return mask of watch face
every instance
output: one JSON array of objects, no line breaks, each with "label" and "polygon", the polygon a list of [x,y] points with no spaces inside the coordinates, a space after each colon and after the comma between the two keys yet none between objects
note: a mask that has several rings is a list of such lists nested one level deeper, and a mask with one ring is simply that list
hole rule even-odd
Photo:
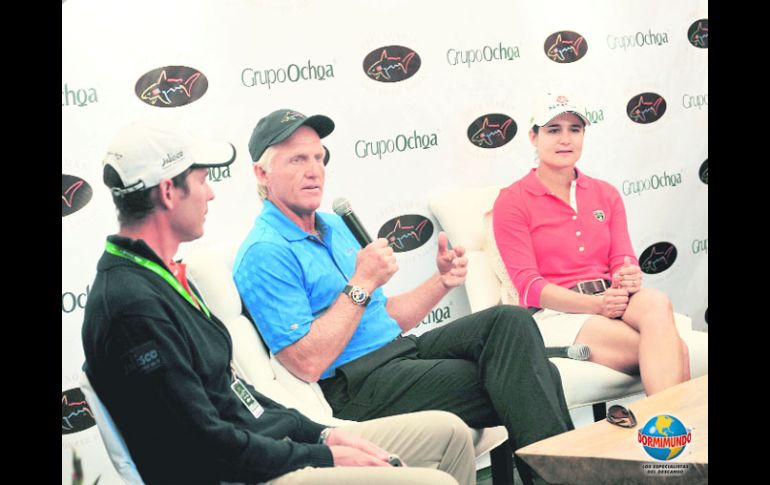
[{"label": "watch face", "polygon": [[361,288],[357,287],[353,287],[349,294],[352,300],[357,304],[361,304],[365,301],[368,296],[365,290]]}]

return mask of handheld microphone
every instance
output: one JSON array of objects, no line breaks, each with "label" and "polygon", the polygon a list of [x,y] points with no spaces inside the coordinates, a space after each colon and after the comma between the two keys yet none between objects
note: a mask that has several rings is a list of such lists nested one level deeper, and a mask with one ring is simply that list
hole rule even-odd
[{"label": "handheld microphone", "polygon": [[581,344],[575,344],[575,345],[560,347],[546,347],[545,349],[546,357],[551,358],[553,357],[568,358],[576,360],[587,360],[590,356],[590,349],[587,345]]},{"label": "handheld microphone", "polygon": [[342,218],[344,222],[361,246],[364,247],[373,241],[364,227],[354,213],[350,203],[346,198],[340,197],[333,201],[333,211]]}]

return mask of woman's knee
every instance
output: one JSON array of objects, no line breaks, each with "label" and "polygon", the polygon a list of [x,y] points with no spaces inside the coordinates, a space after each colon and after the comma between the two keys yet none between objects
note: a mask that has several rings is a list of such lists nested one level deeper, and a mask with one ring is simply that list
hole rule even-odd
[{"label": "woman's knee", "polygon": [[643,307],[649,310],[653,310],[666,311],[673,314],[673,307],[670,298],[663,292],[654,288],[644,288],[632,296],[632,301],[637,299],[636,303],[643,305]]}]

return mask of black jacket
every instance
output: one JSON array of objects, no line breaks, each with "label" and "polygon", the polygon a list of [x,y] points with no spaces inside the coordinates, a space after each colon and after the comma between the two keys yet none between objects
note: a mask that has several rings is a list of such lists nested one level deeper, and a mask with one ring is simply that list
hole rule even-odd
[{"label": "black jacket", "polygon": [[[94,388],[117,424],[142,477],[148,483],[217,483],[221,481],[265,481],[307,466],[334,466],[328,446],[316,444],[323,426],[308,419],[294,409],[288,409],[248,387],[265,412],[256,419],[231,389],[232,342],[225,326],[214,315],[210,320],[186,300],[165,280],[151,271],[123,258],[104,252],[97,266],[97,274],[86,304],[82,338],[86,360],[84,368]],[[167,268],[144,242],[111,235],[107,240]]]}]

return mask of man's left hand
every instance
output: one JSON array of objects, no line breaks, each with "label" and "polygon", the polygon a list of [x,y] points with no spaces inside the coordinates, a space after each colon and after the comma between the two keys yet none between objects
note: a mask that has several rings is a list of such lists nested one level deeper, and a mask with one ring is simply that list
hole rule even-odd
[{"label": "man's left hand", "polygon": [[467,272],[467,266],[468,260],[465,254],[465,249],[461,246],[457,246],[450,250],[448,248],[448,237],[443,231],[438,234],[438,252],[436,262],[441,283],[447,290],[461,285],[464,283]]}]

